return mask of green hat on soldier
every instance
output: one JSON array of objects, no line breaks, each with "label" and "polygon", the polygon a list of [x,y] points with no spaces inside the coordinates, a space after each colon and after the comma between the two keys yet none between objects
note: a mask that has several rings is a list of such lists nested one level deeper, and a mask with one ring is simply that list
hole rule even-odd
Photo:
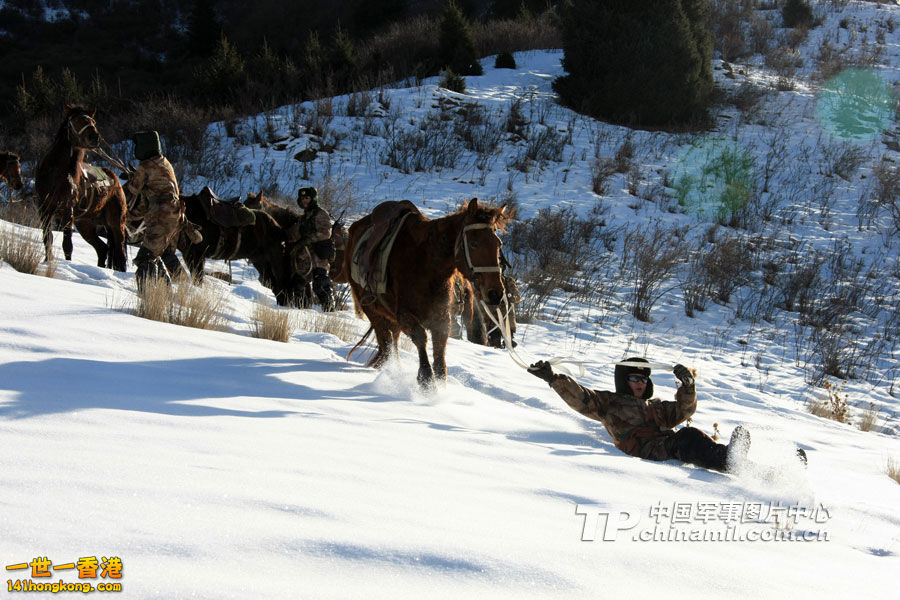
[{"label": "green hat on soldier", "polygon": [[155,131],[149,130],[147,131],[139,131],[132,134],[132,140],[134,144],[134,155],[137,160],[142,161],[162,154],[159,134]]},{"label": "green hat on soldier", "polygon": [[317,187],[303,187],[298,189],[297,198],[298,202],[304,198],[308,198],[312,200],[317,200]]}]

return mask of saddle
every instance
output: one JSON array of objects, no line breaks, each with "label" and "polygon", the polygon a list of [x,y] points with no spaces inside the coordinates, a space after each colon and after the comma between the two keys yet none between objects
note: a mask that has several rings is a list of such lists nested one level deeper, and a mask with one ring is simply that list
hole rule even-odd
[{"label": "saddle", "polygon": [[377,206],[370,215],[370,226],[363,232],[351,256],[351,279],[369,293],[379,297],[387,291],[387,262],[395,240],[406,219],[413,214],[419,214],[418,210],[411,201],[388,201]]},{"label": "saddle", "polygon": [[112,177],[100,167],[86,163],[81,166],[82,172],[82,182],[86,187],[105,188],[109,187],[113,185]]},{"label": "saddle", "polygon": [[241,203],[238,198],[227,200],[221,199],[206,185],[199,193],[197,197],[206,217],[214,223],[225,228],[237,227],[255,224],[255,213]]}]

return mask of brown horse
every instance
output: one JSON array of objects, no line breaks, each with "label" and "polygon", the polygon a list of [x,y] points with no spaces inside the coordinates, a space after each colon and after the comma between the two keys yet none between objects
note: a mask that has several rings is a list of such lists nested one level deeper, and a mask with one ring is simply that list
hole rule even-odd
[{"label": "brown horse", "polygon": [[[109,169],[94,169],[84,161],[85,151],[98,148],[101,138],[94,119],[95,111],[79,105],[66,105],[64,111],[65,117],[50,148],[38,164],[35,176],[35,185],[43,233],[46,261],[52,260],[52,227],[58,223],[63,227],[63,250],[66,260],[72,260],[72,229],[76,226],[84,239],[94,247],[98,256],[98,266],[107,266],[107,257],[112,268],[121,271],[126,270],[125,233],[127,207],[124,192],[115,174]],[[96,233],[98,221],[105,225],[110,242],[108,247]]]},{"label": "brown horse", "polygon": [[[350,285],[357,312],[366,314],[372,325],[348,356],[374,332],[379,349],[369,362],[369,366],[380,367],[398,348],[399,334],[403,332],[410,337],[417,348],[419,357],[418,383],[423,386],[432,385],[435,379],[446,380],[445,351],[450,328],[450,311],[453,275],[458,271],[471,281],[476,295],[494,307],[502,301],[504,290],[500,274],[499,257],[500,241],[496,234],[512,216],[506,209],[480,205],[474,197],[465,207],[450,215],[432,220],[425,217],[409,203],[411,214],[401,223],[387,261],[385,293],[374,293],[358,280],[358,268],[352,263],[360,258],[357,248],[371,227],[380,220],[377,215],[391,212],[391,203],[382,203],[371,214],[350,225],[343,270],[350,275]],[[429,361],[426,346],[429,330],[432,334],[433,368]]]},{"label": "brown horse", "polygon": [[15,190],[21,189],[24,185],[21,174],[21,165],[19,156],[10,152],[0,152],[0,179],[6,180],[7,184]]}]

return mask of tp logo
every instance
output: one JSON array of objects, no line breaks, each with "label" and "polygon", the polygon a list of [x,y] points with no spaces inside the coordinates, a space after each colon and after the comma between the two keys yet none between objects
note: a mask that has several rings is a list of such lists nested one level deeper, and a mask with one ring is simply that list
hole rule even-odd
[{"label": "tp logo", "polygon": [[578,504],[575,511],[576,515],[584,515],[584,524],[581,537],[581,541],[595,541],[599,518],[603,516],[603,532],[602,537],[603,541],[615,541],[618,531],[626,531],[635,527],[640,519],[638,511],[634,510],[617,510],[594,504]]}]

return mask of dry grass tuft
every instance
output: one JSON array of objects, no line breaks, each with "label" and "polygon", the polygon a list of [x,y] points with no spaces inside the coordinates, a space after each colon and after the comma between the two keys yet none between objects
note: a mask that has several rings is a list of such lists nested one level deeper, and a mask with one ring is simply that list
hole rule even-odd
[{"label": "dry grass tuft", "polygon": [[18,272],[29,274],[36,274],[43,258],[44,254],[43,244],[34,237],[31,231],[19,231],[11,225],[3,224],[0,227],[0,260],[9,264]]},{"label": "dry grass tuft", "polygon": [[223,331],[230,319],[220,311],[225,298],[223,293],[210,286],[197,287],[186,281],[177,282],[169,285],[163,279],[153,278],[146,282],[142,290],[138,292],[134,314],[140,317],[167,323],[203,329]]},{"label": "dry grass tuft", "polygon": [[352,320],[343,317],[338,313],[322,313],[309,310],[300,312],[298,319],[298,326],[307,331],[331,334],[345,342],[356,341],[362,336],[362,334]]},{"label": "dry grass tuft", "polygon": [[866,432],[872,431],[876,427],[878,412],[874,404],[875,403],[870,403],[868,408],[863,413],[860,419],[859,426],[859,430]]},{"label": "dry grass tuft", "polygon": [[279,308],[271,305],[261,298],[255,304],[252,316],[252,325],[251,336],[258,338],[288,343],[297,326],[296,312],[290,309]]},{"label": "dry grass tuft", "polygon": [[900,483],[900,462],[892,457],[888,457],[886,466],[885,471],[887,475],[898,483]]}]

